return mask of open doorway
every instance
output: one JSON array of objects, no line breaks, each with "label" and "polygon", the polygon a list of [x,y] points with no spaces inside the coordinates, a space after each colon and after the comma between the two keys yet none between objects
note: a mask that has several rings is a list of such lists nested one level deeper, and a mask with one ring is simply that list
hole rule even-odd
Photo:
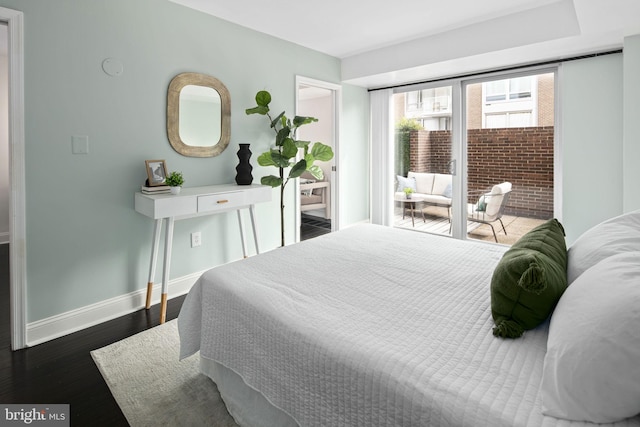
[{"label": "open doorway", "polygon": [[13,350],[24,348],[26,344],[26,247],[25,156],[24,111],[24,20],[22,12],[6,8],[0,7],[0,21],[4,24],[7,31],[7,39],[5,43],[7,47],[7,76],[8,92],[7,111],[9,188],[9,251],[11,326],[11,346]]},{"label": "open doorway", "polygon": [[300,177],[298,186],[297,219],[296,223],[297,235],[296,241],[304,240],[328,233],[337,229],[337,175],[336,171],[338,132],[339,86],[302,77],[296,77],[296,115],[316,117],[318,121],[299,129],[297,137],[302,140],[321,143],[331,146],[334,152],[334,158],[328,162],[319,162],[315,163],[324,171],[324,178],[320,181],[309,174],[304,174]]}]

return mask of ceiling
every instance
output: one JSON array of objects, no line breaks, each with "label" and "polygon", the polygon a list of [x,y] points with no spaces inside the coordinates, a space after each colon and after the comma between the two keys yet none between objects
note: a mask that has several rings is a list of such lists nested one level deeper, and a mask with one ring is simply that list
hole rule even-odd
[{"label": "ceiling", "polygon": [[325,0],[319,3],[285,0],[169,0],[174,2],[341,59],[344,81],[369,87],[391,84],[457,73],[487,69],[513,64],[560,58],[621,47],[624,36],[640,34],[640,0],[462,0]]}]

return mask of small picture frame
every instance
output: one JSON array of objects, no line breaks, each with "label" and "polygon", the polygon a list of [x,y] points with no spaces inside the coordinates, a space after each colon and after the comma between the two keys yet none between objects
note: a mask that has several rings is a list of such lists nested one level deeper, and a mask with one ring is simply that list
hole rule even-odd
[{"label": "small picture frame", "polygon": [[165,181],[167,174],[167,169],[166,165],[165,160],[145,160],[146,170],[148,178],[148,186],[152,187],[155,186],[166,185]]}]

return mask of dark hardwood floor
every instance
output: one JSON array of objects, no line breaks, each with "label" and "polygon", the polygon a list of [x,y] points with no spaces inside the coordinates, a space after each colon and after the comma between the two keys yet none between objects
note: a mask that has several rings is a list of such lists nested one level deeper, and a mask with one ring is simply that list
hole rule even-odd
[{"label": "dark hardwood floor", "polygon": [[[90,351],[97,349],[130,336],[159,324],[159,305],[155,305],[148,311],[143,309],[133,313],[93,327],[29,348],[12,352],[10,339],[9,268],[9,245],[2,244],[0,250],[0,403],[35,404],[47,404],[64,403],[70,405],[71,419],[71,426],[128,426],[126,420],[114,399],[90,355]],[[184,298],[181,296],[168,301],[167,321],[177,317]]]},{"label": "dark hardwood floor", "polygon": [[329,220],[305,214],[301,214],[301,218],[300,239],[302,241],[316,237],[321,235],[331,233],[331,221]]}]

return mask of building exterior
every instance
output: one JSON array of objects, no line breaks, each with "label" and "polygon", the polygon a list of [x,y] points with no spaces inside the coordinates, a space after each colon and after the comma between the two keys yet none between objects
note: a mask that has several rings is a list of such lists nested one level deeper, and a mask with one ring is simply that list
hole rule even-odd
[{"label": "building exterior", "polygon": [[[467,90],[467,129],[474,129],[554,126],[554,77],[553,73],[519,77],[468,85]],[[452,111],[450,86],[419,90],[396,95],[394,101],[396,122],[402,118],[413,119],[420,123],[426,130],[450,130]]]}]

